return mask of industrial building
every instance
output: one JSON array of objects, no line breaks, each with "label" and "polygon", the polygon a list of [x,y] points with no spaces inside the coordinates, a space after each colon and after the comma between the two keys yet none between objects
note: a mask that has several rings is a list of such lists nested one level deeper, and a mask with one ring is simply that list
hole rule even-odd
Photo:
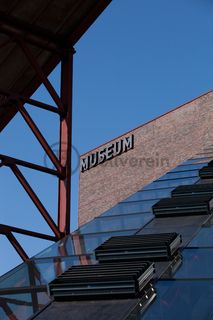
[{"label": "industrial building", "polygon": [[[207,93],[86,153],[81,156],[79,199],[79,228],[70,234],[70,206],[72,103],[72,74],[74,45],[109,4],[109,0],[98,1],[92,0],[30,1],[10,1],[0,3],[0,75],[0,132],[6,127],[17,113],[21,115],[53,164],[53,169],[0,153],[0,166],[9,168],[26,192],[51,230],[51,235],[7,225],[0,224],[0,233],[5,236],[23,260],[22,264],[0,277],[0,320],[56,319],[85,320],[140,320],[212,319],[213,277],[212,265],[213,255],[212,217],[213,207],[213,131],[212,122],[213,90]],[[58,222],[54,220],[20,169],[26,168],[52,175],[58,182]],[[58,158],[53,151],[25,107],[25,103],[58,115],[60,129],[59,142],[61,147]],[[53,245],[31,258],[16,238],[17,234],[53,241]],[[30,98],[41,83],[45,86],[56,105],[52,105]],[[59,96],[48,79],[49,73],[61,62],[61,91]],[[62,158],[62,143],[66,151]],[[18,63],[12,63],[19,56]]]}]

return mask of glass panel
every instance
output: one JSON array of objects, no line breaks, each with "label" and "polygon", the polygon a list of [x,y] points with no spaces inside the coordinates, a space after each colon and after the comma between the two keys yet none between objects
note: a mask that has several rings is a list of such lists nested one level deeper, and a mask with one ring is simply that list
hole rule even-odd
[{"label": "glass panel", "polygon": [[105,217],[115,215],[141,213],[153,212],[152,211],[152,207],[155,203],[159,201],[159,199],[154,199],[156,200],[149,200],[133,202],[126,202],[120,203],[112,208],[108,210],[99,217],[97,218],[99,219],[103,217]]},{"label": "glass panel", "polygon": [[21,320],[25,320],[29,319],[32,315],[45,307],[50,301],[50,300],[46,292],[37,292],[32,290],[30,291],[29,289],[29,293],[17,293],[4,295],[0,294],[0,319],[3,320],[14,319]]},{"label": "glass panel", "polygon": [[198,170],[204,166],[205,166],[206,163],[198,163],[196,164],[192,163],[194,164],[182,165],[181,165],[170,171],[173,172],[171,173],[176,172],[182,171],[193,170]]},{"label": "glass panel", "polygon": [[94,250],[105,241],[111,237],[113,236],[132,235],[136,233],[138,229],[134,229],[132,230],[120,231],[104,233],[91,234],[85,235],[80,235],[81,239],[81,247],[84,248],[85,252],[91,252]]},{"label": "glass panel", "polygon": [[129,197],[125,200],[123,202],[131,201],[144,200],[155,199],[159,199],[170,196],[171,191],[175,188],[163,188],[165,189],[150,190],[140,191],[136,193]]},{"label": "glass panel", "polygon": [[29,285],[28,266],[25,264],[21,264],[21,265],[10,271],[4,275],[0,277],[0,288],[18,287],[29,286]]},{"label": "glass panel", "polygon": [[[37,272],[37,276],[41,277],[39,279],[42,284],[47,284],[65,271],[70,267],[74,265],[80,265],[84,263],[85,262],[88,264],[94,264],[95,262],[94,258],[88,255],[82,255],[82,256],[60,257],[53,258],[35,259],[34,262],[35,269]],[[35,275],[36,277],[36,272]]]},{"label": "glass panel", "polygon": [[72,236],[69,235],[56,243],[55,243],[49,247],[33,257],[36,258],[47,257],[60,256],[64,256],[73,255],[75,252],[74,245],[72,240]]},{"label": "glass panel", "polygon": [[157,181],[155,181],[149,185],[144,188],[143,191],[146,190],[159,188],[168,187],[175,187],[181,185],[193,184],[199,180],[199,177],[192,177],[188,178],[184,178],[167,180]]},{"label": "glass panel", "polygon": [[213,261],[213,249],[206,248],[198,249],[192,249],[188,248],[190,249],[184,249],[182,252],[183,259],[183,263],[181,267],[177,272],[175,275],[175,278],[188,278],[186,279],[195,278],[212,278],[213,280],[213,267],[212,269]]},{"label": "glass panel", "polygon": [[[41,285],[45,285],[54,279],[72,265],[77,265],[86,263],[91,264],[96,263],[93,250],[110,237],[116,235],[127,235],[134,234],[146,224],[153,219],[153,214],[151,213],[152,205],[157,202],[161,198],[170,196],[170,193],[176,186],[196,183],[199,179],[197,176],[199,167],[203,167],[204,161],[210,161],[212,158],[203,157],[198,159],[191,159],[162,177],[131,196],[106,212],[101,216],[81,227],[78,232],[66,237],[57,243],[44,250],[27,263],[23,264],[1,277],[0,282],[0,288],[17,288],[16,292],[11,294],[0,292],[0,319],[8,319],[8,311],[12,318],[24,320],[29,318],[34,313],[45,306],[49,301],[46,291],[38,293],[29,288],[29,292],[23,293],[23,287]],[[211,271],[213,260],[213,249],[185,249],[183,252],[183,265],[176,274],[175,278],[197,277],[202,278],[213,278],[213,271]],[[198,243],[209,245],[213,244],[212,227],[208,228],[203,228],[190,244],[191,245]],[[161,281],[157,285],[159,291],[166,293],[169,287],[168,283],[175,288],[180,281]],[[173,220],[172,224],[177,232],[179,227],[186,237],[189,237],[189,228],[192,235],[191,226],[176,225]],[[154,226],[154,221],[151,229],[145,228],[140,233],[155,232],[157,229],[164,228],[166,233],[170,227],[169,223],[162,226]],[[192,289],[192,304],[195,294]],[[189,306],[191,302],[191,296],[189,296]],[[171,320],[175,318],[171,312]],[[162,287],[163,282],[167,285]],[[187,320],[191,318],[188,315]],[[195,316],[190,319],[196,319]],[[162,318],[157,317],[158,320]],[[171,298],[170,294],[167,295]]]},{"label": "glass panel", "polygon": [[183,165],[188,165],[196,163],[207,163],[213,158],[211,157],[197,157],[199,158],[195,158],[187,160],[186,161],[181,164]]},{"label": "glass panel", "polygon": [[198,176],[198,170],[193,170],[189,171],[173,172],[168,173],[157,180],[160,181],[170,179],[176,179],[183,178],[194,177]]},{"label": "glass panel", "polygon": [[213,309],[212,310],[213,292],[213,281],[168,281],[160,281],[156,284],[157,294],[157,298],[151,306],[147,310],[145,314],[137,318],[142,320],[203,320],[212,319]]},{"label": "glass panel", "polygon": [[201,228],[201,230],[199,232],[193,239],[189,244],[188,247],[205,247],[212,246],[213,248],[213,227],[209,227],[211,228]]},{"label": "glass panel", "polygon": [[209,156],[213,155],[213,150],[208,150],[210,151],[206,150],[208,151],[204,151],[198,154],[198,156],[208,156],[209,158]]},{"label": "glass panel", "polygon": [[79,233],[92,233],[103,232],[121,230],[135,229],[140,228],[143,226],[153,218],[153,215],[150,213],[142,213],[138,214],[124,215],[106,218],[97,218],[85,225],[80,228]]},{"label": "glass panel", "polygon": [[[58,243],[56,243],[52,246],[45,250],[41,253],[36,255],[33,259],[45,258],[57,256],[58,257],[65,257],[71,255],[77,254],[78,255],[90,252],[100,244],[102,240],[104,241],[108,238],[114,235],[123,235],[121,234],[127,235],[136,233],[138,229],[132,229],[134,230],[124,231],[117,231],[105,233],[106,234],[102,233],[101,234],[97,233],[93,235],[88,235],[84,236],[82,235],[78,235],[77,232],[71,236],[71,235],[65,238],[67,239],[63,239]],[[61,248],[58,248],[60,244]],[[71,248],[72,246],[72,250],[68,250]],[[90,223],[94,222],[92,220]],[[68,245],[68,249],[67,251],[67,247]]]},{"label": "glass panel", "polygon": [[11,271],[5,275],[1,277],[0,288],[1,289],[13,287],[11,288],[17,288],[17,290],[21,288],[31,286],[42,285],[47,283],[53,279],[59,274],[68,268],[69,266],[81,263],[82,257],[74,256],[69,257],[56,257],[47,259],[39,260],[35,259],[30,260],[26,263],[23,264],[19,267]]}]

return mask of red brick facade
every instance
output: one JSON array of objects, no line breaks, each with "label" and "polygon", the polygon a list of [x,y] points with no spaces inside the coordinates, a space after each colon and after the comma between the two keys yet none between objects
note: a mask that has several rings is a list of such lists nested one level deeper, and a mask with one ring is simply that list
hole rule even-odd
[{"label": "red brick facade", "polygon": [[118,140],[133,134],[135,138],[134,149],[120,155],[108,161],[80,174],[79,205],[79,225],[89,221],[137,191],[145,185],[160,177],[183,161],[198,153],[202,152],[204,146],[213,144],[213,93],[212,91],[152,121],[135,129],[121,137],[117,138],[94,150],[93,150],[82,156],[85,157],[94,152],[101,149]]}]

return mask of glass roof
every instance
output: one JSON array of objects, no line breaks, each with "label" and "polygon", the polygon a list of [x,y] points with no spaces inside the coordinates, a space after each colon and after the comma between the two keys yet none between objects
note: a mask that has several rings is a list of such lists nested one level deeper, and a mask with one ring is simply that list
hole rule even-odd
[{"label": "glass roof", "polygon": [[145,187],[83,226],[67,237],[49,247],[30,259],[27,263],[23,263],[0,278],[0,320],[11,319],[12,314],[15,319],[26,320],[35,313],[44,308],[50,301],[46,285],[72,265],[97,263],[95,259],[94,249],[113,235],[126,235],[176,231],[181,233],[183,237],[182,264],[176,273],[171,275],[167,271],[169,264],[161,264],[162,278],[156,283],[157,293],[157,298],[144,314],[140,314],[140,307],[137,313],[137,319],[167,320],[172,319],[210,319],[208,315],[213,314],[212,304],[213,294],[213,273],[212,269],[213,257],[213,240],[211,218],[207,223],[207,218],[198,216],[193,218],[185,217],[181,219],[168,219],[165,225],[156,221],[152,212],[152,206],[162,198],[170,196],[172,190],[177,186],[182,185],[193,184],[199,181],[199,169],[211,160],[209,152],[184,162],[170,172]]}]

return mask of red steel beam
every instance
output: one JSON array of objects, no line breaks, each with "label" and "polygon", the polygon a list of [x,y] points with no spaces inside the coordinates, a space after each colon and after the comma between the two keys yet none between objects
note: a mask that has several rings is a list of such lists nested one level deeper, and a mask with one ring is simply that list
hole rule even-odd
[{"label": "red steel beam", "polygon": [[63,270],[62,266],[61,257],[53,257],[54,266],[55,276],[57,277],[62,274],[64,270]]},{"label": "red steel beam", "polygon": [[[58,171],[53,170],[24,161],[3,155],[0,155],[1,164],[6,165],[11,168],[13,172],[40,212],[56,236],[50,240],[55,240],[61,238],[64,234],[70,232],[70,195],[71,173],[71,136],[72,104],[72,78],[73,56],[74,50],[70,50],[63,58],[61,73],[61,105],[64,109],[60,111],[60,155],[59,160],[55,155],[33,120],[28,113],[20,101],[20,97],[6,93],[12,103],[16,103],[18,109],[22,116],[53,163]],[[33,169],[52,174],[58,175],[59,181],[58,216],[58,228],[43,205],[17,166],[20,165]],[[3,226],[0,229],[6,235],[22,258],[25,259],[24,250],[18,244],[13,237],[11,231],[42,238],[44,238],[42,234],[37,233],[17,228],[9,228],[9,226]],[[29,100],[37,105],[40,103],[38,102]],[[57,260],[57,267],[60,268],[60,264]],[[41,107],[50,108],[42,105]],[[64,176],[60,175],[63,171]]]},{"label": "red steel beam", "polygon": [[20,102],[18,105],[18,109],[20,112],[23,118],[30,128],[48,156],[51,160],[55,166],[59,173],[62,173],[62,167],[59,160],[58,159],[54,153],[44,137],[29,114]]},{"label": "red steel beam", "polygon": [[62,241],[58,247],[59,256],[62,257],[60,256],[65,256],[65,257],[69,256],[67,249],[67,243],[69,239],[69,236],[67,236],[62,240],[63,242],[62,244]]},{"label": "red steel beam", "polygon": [[[32,291],[39,292],[45,292],[46,294],[47,286],[45,285],[33,285],[35,286],[29,285],[31,286],[24,287],[20,287],[2,288],[0,290],[0,295],[8,295],[23,294],[28,294],[32,292]],[[1,300],[1,296],[0,297]]]},{"label": "red steel beam", "polygon": [[41,68],[32,54],[31,51],[26,44],[21,41],[18,41],[18,43],[23,51],[28,60],[32,66],[36,73],[40,79],[41,83],[43,83],[49,93],[56,104],[58,106],[59,110],[63,110],[63,105],[61,100],[56,91]]},{"label": "red steel beam", "polygon": [[7,233],[6,236],[14,248],[20,256],[24,262],[25,261],[29,259],[29,257],[28,256],[22,247],[12,233]]},{"label": "red steel beam", "polygon": [[79,258],[81,265],[89,265],[90,263],[90,257],[89,257],[83,254],[86,252],[84,244],[84,241],[81,235],[77,234],[73,234],[72,237],[74,248],[75,254],[80,256],[79,257]]},{"label": "red steel beam", "polygon": [[25,37],[24,40],[37,46],[52,51],[59,51],[59,48],[63,48],[74,45],[94,22],[106,8],[111,2],[113,0],[103,0],[95,3],[93,6],[81,20],[73,31],[72,30],[71,36],[65,37],[58,36],[42,28],[37,26],[33,26],[18,19],[14,17],[11,17],[0,11],[0,23],[1,21],[0,30],[1,32],[10,35],[15,35],[21,37],[24,33]]},{"label": "red steel beam", "polygon": [[[41,273],[36,266],[36,263],[34,259],[33,260],[29,260],[26,262],[28,266],[28,271],[29,275],[30,285],[36,285],[36,283],[40,283],[41,285],[42,281],[42,277]],[[37,279],[36,281],[34,280]]]},{"label": "red steel beam", "polygon": [[[16,106],[14,105],[9,104],[5,105],[4,106],[5,113],[1,116],[0,127],[0,132],[2,131],[13,118],[16,115],[17,111],[18,111]],[[22,91],[23,96],[31,96],[36,90],[40,86],[41,82],[39,78],[35,76],[31,82],[28,85],[23,92]],[[60,61],[60,59],[57,55],[53,55],[48,61],[43,70],[47,75],[51,72]],[[6,110],[7,108],[7,112]]]},{"label": "red steel beam", "polygon": [[10,167],[14,174],[25,190],[45,220],[57,238],[58,239],[59,239],[63,236],[61,232],[59,230],[57,226],[51,217],[42,203],[25,178],[21,172],[16,165],[11,165]]},{"label": "red steel beam", "polygon": [[24,229],[11,226],[8,225],[0,224],[0,233],[5,235],[12,232],[21,234],[33,237],[41,238],[42,239],[52,241],[57,241],[57,238],[53,236],[48,235],[36,232],[30,230],[26,230]]},{"label": "red steel beam", "polygon": [[[11,232],[21,233],[27,235],[54,240],[59,239],[65,234],[70,233],[71,167],[72,116],[72,108],[73,56],[74,50],[67,50],[68,47],[72,47],[112,0],[103,0],[95,4],[90,10],[84,18],[83,16],[76,28],[72,31],[71,36],[60,38],[50,33],[43,32],[41,28],[30,26],[14,18],[6,16],[0,12],[0,31],[10,36],[9,40],[1,44],[4,46],[11,41],[15,41],[19,44],[28,60],[35,71],[36,75],[22,93],[23,95],[0,92],[10,99],[5,99],[4,111],[1,115],[0,132],[5,127],[18,111],[19,111],[41,145],[55,166],[57,171],[45,168],[25,161],[3,156],[3,163],[0,157],[0,166],[7,165],[11,168],[13,172],[56,236],[54,237],[18,228],[2,225],[0,229],[8,238],[24,261],[29,258]],[[58,227],[55,223],[17,166],[17,164],[33,169],[52,174],[58,175],[59,180],[58,193]],[[22,104],[27,103],[46,110],[57,113],[60,117],[60,158],[58,159],[34,122]],[[33,44],[46,50],[50,50],[53,54],[42,69],[26,44],[26,42]],[[56,104],[57,108],[39,101],[29,98],[35,91],[42,82]],[[47,76],[60,61],[62,61],[61,72],[61,98],[59,96],[47,77]],[[82,263],[89,263],[83,259]]]},{"label": "red steel beam", "polygon": [[71,208],[70,204],[71,198],[71,160],[72,156],[71,152],[72,130],[72,100],[73,66],[73,55],[75,51],[74,50],[67,51],[62,60],[61,67],[61,98],[66,116],[60,119],[60,144],[59,157],[61,165],[65,168],[65,179],[59,179],[58,202],[58,226],[60,231],[66,234],[70,233],[70,222]]},{"label": "red steel beam", "polygon": [[[65,40],[65,46],[70,47],[74,45],[83,35],[92,24],[94,22],[110,3],[113,0],[103,0],[97,2],[93,8],[81,19],[76,27],[71,33]],[[43,69],[44,72],[47,76],[54,69],[61,60],[59,55],[55,54],[50,57],[48,61],[45,65]],[[0,125],[0,133],[4,128],[11,120],[15,115],[17,113],[17,109],[15,107],[11,107],[1,118]],[[22,93],[25,96],[30,96],[34,93],[41,83],[40,78],[35,77],[29,84]],[[41,34],[44,37],[44,32],[39,31],[30,29],[31,25],[23,25],[19,27],[24,31],[28,31],[33,34],[35,33],[40,37]],[[5,14],[1,14],[0,22],[2,18],[5,23],[7,23]],[[15,27],[16,31],[19,24],[17,21]],[[48,39],[52,36],[48,35],[45,35],[46,38]],[[48,49],[46,41],[44,45]],[[56,41],[52,38],[53,42]],[[59,45],[60,49],[62,47]],[[7,22],[10,24],[10,21]],[[38,45],[39,47],[39,42]]]},{"label": "red steel beam", "polygon": [[[12,298],[4,297],[0,297],[0,305],[3,301],[6,302],[6,303],[11,305],[21,306],[25,306],[32,307],[32,302],[24,300],[20,300]],[[43,304],[39,304],[39,309],[40,309],[45,306]],[[44,292],[42,293],[46,294],[48,293]],[[28,292],[29,294],[29,289]],[[20,320],[20,318],[18,319]]]},{"label": "red steel beam", "polygon": [[9,307],[7,302],[6,302],[4,298],[0,298],[0,306],[4,311],[9,320],[18,320],[17,318],[10,307]]},{"label": "red steel beam", "polygon": [[[28,263],[28,270],[29,280],[30,286],[36,286],[36,281],[35,277],[34,272],[37,271],[36,273],[38,273],[38,272],[33,265],[34,264]],[[31,296],[32,304],[33,313],[36,313],[39,309],[39,305],[38,296],[36,291],[32,290],[31,292]],[[39,275],[39,280],[40,278],[40,273]]]},{"label": "red steel beam", "polygon": [[56,170],[48,168],[32,163],[18,159],[4,155],[0,154],[0,160],[2,160],[1,166],[2,165],[10,167],[11,164],[15,164],[18,165],[35,170],[46,173],[56,176],[60,176],[60,175]]},{"label": "red steel beam", "polygon": [[62,112],[57,108],[45,103],[38,101],[34,99],[21,96],[19,96],[19,100],[23,102],[23,103],[27,103],[29,104],[45,110],[48,111],[55,113],[59,115],[62,115]]},{"label": "red steel beam", "polygon": [[[16,93],[13,93],[9,91],[3,90],[0,87],[0,94],[7,97],[11,100],[11,104],[13,104],[13,100],[16,104],[18,102],[16,101],[21,101],[22,103],[26,103],[37,107],[51,112],[55,113],[59,115],[62,115],[62,112],[57,108],[51,105],[37,100],[20,95]],[[11,106],[12,108],[12,105]]]}]

